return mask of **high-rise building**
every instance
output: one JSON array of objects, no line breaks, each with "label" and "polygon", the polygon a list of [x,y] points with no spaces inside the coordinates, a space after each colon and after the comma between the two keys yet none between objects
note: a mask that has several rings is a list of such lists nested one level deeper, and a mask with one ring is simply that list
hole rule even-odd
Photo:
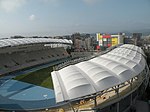
[{"label": "high-rise building", "polygon": [[76,33],[71,36],[72,37],[73,45],[75,51],[86,51],[84,50],[88,51],[93,49],[93,41],[92,43],[93,40],[90,35],[91,34],[84,34]]},{"label": "high-rise building", "polygon": [[134,45],[140,45],[142,43],[140,42],[142,35],[142,33],[133,33],[132,37],[135,41]]}]

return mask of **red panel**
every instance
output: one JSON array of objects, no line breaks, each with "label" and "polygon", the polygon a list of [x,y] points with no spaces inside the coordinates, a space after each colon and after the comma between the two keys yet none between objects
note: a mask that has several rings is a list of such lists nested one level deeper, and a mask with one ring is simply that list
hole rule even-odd
[{"label": "red panel", "polygon": [[96,49],[99,50],[100,48],[99,44],[98,46],[97,44]]},{"label": "red panel", "polygon": [[111,44],[107,44],[108,47],[111,47]]},{"label": "red panel", "polygon": [[102,38],[111,38],[111,35],[103,35]]}]

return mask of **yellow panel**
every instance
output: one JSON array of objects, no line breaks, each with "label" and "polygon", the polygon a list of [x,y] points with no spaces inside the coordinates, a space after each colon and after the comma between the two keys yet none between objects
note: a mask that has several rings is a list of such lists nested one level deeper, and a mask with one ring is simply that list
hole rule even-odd
[{"label": "yellow panel", "polygon": [[99,32],[98,34],[98,39],[101,40],[102,40],[102,36]]},{"label": "yellow panel", "polygon": [[112,46],[114,46],[118,44],[118,38],[117,37],[113,37],[112,40]]}]

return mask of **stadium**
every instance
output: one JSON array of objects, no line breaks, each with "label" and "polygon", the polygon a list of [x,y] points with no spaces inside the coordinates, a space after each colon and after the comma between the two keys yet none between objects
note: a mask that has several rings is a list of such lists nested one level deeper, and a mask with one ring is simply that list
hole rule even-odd
[{"label": "stadium", "polygon": [[[54,95],[54,91],[51,89],[43,88],[40,86],[36,86],[29,83],[21,82],[22,81],[13,80],[11,79],[24,74],[25,74],[36,71],[40,69],[45,68],[49,66],[55,65],[69,59],[69,55],[66,51],[65,49],[71,46],[72,42],[72,41],[64,39],[41,38],[21,38],[15,39],[9,38],[11,39],[4,39],[0,40],[0,96],[1,98],[0,109],[5,110],[31,110],[42,109],[50,107],[54,105],[55,103]],[[36,81],[45,76],[35,77],[35,82]],[[34,77],[30,77],[29,79],[27,76],[28,80],[34,78]],[[51,84],[52,82],[49,78],[49,82],[51,81]]]},{"label": "stadium", "polygon": [[[144,92],[149,82],[149,69],[146,60],[146,56],[141,48],[133,45],[125,44],[116,46],[107,50],[103,52],[93,53],[72,53],[72,55],[67,53],[66,48],[71,47],[73,41],[65,39],[38,38],[24,38],[20,39],[6,39],[0,40],[0,75],[1,73],[0,82],[0,100],[1,98],[0,109],[3,110],[26,110],[30,111],[34,110],[41,111],[54,111],[52,112],[61,111],[70,112],[74,111],[105,112],[129,112],[134,105],[137,98],[141,96]],[[31,84],[11,79],[15,77],[23,74],[27,72],[32,72],[49,66],[54,66],[52,72],[51,72],[53,87],[49,89]]]}]

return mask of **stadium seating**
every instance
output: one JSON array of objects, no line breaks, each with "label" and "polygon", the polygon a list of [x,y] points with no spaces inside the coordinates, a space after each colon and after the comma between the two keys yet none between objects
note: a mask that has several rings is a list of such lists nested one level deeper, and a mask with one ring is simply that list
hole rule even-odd
[{"label": "stadium seating", "polygon": [[61,59],[66,58],[69,56],[69,55],[63,47],[55,48],[45,47],[41,46],[41,48],[37,47],[38,49],[31,50],[30,48],[30,51],[27,47],[24,51],[13,52],[9,53],[10,52],[5,53],[1,53],[0,56],[0,73],[1,75],[4,74],[12,72],[18,70],[33,66],[46,63]]}]

